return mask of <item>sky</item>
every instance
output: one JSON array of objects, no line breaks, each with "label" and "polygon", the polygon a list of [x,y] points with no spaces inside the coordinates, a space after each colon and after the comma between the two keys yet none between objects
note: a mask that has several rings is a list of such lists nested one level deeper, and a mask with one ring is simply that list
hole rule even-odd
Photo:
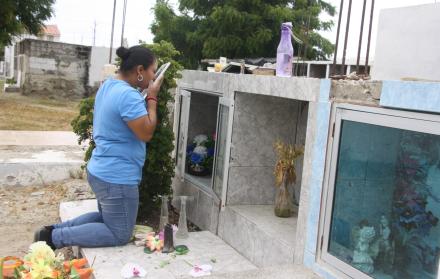
[{"label": "sky", "polygon": [[[96,46],[109,46],[111,39],[113,4],[112,0],[57,0],[54,6],[55,16],[46,23],[51,24],[57,24],[60,30],[61,36],[61,41],[71,43],[89,45],[93,45],[94,41]],[[153,36],[150,31],[150,27],[153,21],[153,14],[152,9],[156,0],[128,0],[124,35],[127,39],[129,46],[135,45],[141,40],[148,42],[152,42]],[[374,57],[377,28],[380,10],[390,8],[418,5],[437,2],[435,0],[376,0],[372,34],[371,53],[371,57]],[[352,58],[357,57],[358,42],[363,1],[361,0],[353,0],[350,29],[348,42],[347,57]],[[113,44],[116,47],[120,45],[121,41],[123,4],[124,0],[117,0]],[[364,39],[362,57],[364,57],[368,32],[368,24],[370,16],[370,12],[371,0],[367,0],[367,9],[365,18]],[[336,39],[336,28],[338,17],[337,14],[333,19],[335,23],[333,30],[330,32],[323,32],[322,35],[334,43]],[[343,16],[343,22],[340,28],[345,28],[345,21],[348,4],[348,0],[345,0]],[[340,0],[326,0],[336,6],[337,11],[339,11]],[[341,30],[340,41],[343,41],[345,30]],[[171,0],[172,5],[177,6],[178,0]],[[342,44],[341,42],[338,57],[342,52]],[[322,14],[322,19],[328,19],[328,16]]]}]

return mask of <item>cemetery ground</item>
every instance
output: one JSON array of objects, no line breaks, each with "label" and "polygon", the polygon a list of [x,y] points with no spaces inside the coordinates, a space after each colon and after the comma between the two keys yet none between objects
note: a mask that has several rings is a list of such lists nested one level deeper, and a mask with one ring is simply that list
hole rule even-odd
[{"label": "cemetery ground", "polygon": [[[59,221],[59,202],[93,198],[86,180],[82,177],[72,174],[72,177],[61,182],[48,183],[15,187],[0,183],[0,230],[0,255],[15,255],[21,257],[27,253],[29,245],[33,240],[33,234],[35,230],[43,225],[51,224]],[[17,131],[71,131],[70,121],[78,114],[78,101],[55,100],[42,97],[26,96],[17,93],[3,92],[3,80],[0,80],[0,130],[6,138],[0,139],[0,161],[6,162],[9,156],[28,152],[31,147],[10,145],[16,140],[9,138]],[[41,136],[36,139],[31,138],[19,139],[31,144],[35,141],[40,141],[35,145],[42,145],[47,140],[51,140]],[[68,145],[77,145],[76,140]],[[52,143],[58,139],[52,139]],[[63,252],[69,252],[65,248]]]},{"label": "cemetery ground", "polygon": [[[0,255],[13,255],[23,257],[27,253],[29,246],[33,241],[33,237],[34,231],[43,225],[49,225],[59,221],[59,202],[94,198],[86,181],[78,177],[58,183],[42,186],[23,186],[17,187],[0,185],[0,220],[3,220],[0,224]],[[69,249],[64,249],[64,253],[69,253]]]},{"label": "cemetery ground", "polygon": [[[72,129],[70,123],[73,118],[78,114],[78,101],[71,101],[50,99],[42,97],[26,96],[22,95],[19,93],[4,93],[0,92],[0,130],[22,130],[45,131],[71,131]],[[0,84],[0,88],[3,90],[2,84]]]}]

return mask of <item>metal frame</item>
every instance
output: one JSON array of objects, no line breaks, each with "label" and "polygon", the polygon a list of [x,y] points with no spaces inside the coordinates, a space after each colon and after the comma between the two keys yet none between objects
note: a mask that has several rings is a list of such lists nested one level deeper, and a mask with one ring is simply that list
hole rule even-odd
[{"label": "metal frame", "polygon": [[217,92],[204,90],[191,88],[189,87],[181,86],[180,89],[183,90],[190,92],[201,93],[205,94],[212,95],[220,97],[224,95],[222,93]]},{"label": "metal frame", "polygon": [[177,88],[176,93],[174,97],[174,105],[173,126],[173,132],[175,136],[174,141],[173,139],[174,147],[172,154],[175,164],[175,166],[177,166],[178,160],[178,144],[180,135],[181,105],[182,97],[180,93],[180,88]]},{"label": "metal frame", "polygon": [[347,278],[353,278],[368,279],[372,278],[332,255],[328,252],[331,217],[333,206],[333,200],[335,192],[335,182],[340,141],[342,120],[346,120],[376,125],[393,128],[402,129],[425,133],[440,135],[440,115],[428,114],[379,108],[374,108],[354,105],[342,104],[337,104],[333,106],[331,118],[333,131],[329,140],[326,164],[328,166],[325,171],[324,184],[322,199],[321,216],[319,227],[319,238],[317,249],[318,263],[335,270],[340,275]]},{"label": "metal frame", "polygon": [[[179,139],[177,140],[177,144],[182,143],[183,149],[183,153],[181,150],[178,152],[182,152],[182,157],[180,162],[175,168],[179,169],[179,165],[180,163],[180,169],[179,173],[181,181],[185,181],[184,180],[186,161],[186,151],[188,131],[189,116],[191,103],[191,92],[183,89],[181,89],[179,93],[182,96],[181,101],[181,111],[179,112],[180,116],[180,123],[178,123],[180,131],[179,134]],[[179,156],[179,154],[176,155]]]},{"label": "metal frame", "polygon": [[184,181],[188,182],[195,186],[201,191],[205,192],[208,196],[212,197],[217,203],[220,203],[220,200],[215,193],[212,188],[213,187],[207,187],[204,185],[200,183],[190,175],[186,173],[184,175]]},{"label": "metal frame", "polygon": [[[229,173],[230,154],[231,150],[232,132],[233,121],[234,109],[235,107],[233,98],[220,97],[218,110],[217,125],[217,135],[220,128],[219,123],[220,125],[220,110],[221,106],[225,106],[229,108],[228,115],[228,123],[222,123],[223,125],[227,125],[226,144],[224,152],[225,152],[224,158],[223,173],[222,184],[221,188],[222,190],[220,199],[221,204],[220,205],[220,209],[223,211],[226,205],[227,192]],[[215,170],[217,156],[215,156],[214,161],[214,168]],[[213,173],[213,180],[212,185],[214,186],[215,173]],[[217,155],[217,141],[216,140],[215,154]],[[235,96],[235,92],[233,96]],[[213,191],[216,195],[215,191]]]},{"label": "metal frame", "polygon": [[[175,123],[174,128],[176,136],[175,153],[177,159],[179,156],[179,144],[183,145],[183,151],[188,144],[188,128],[191,103],[191,91],[199,93],[207,94],[219,97],[216,132],[218,133],[220,126],[220,112],[221,106],[225,106],[229,108],[227,123],[222,123],[223,125],[227,125],[226,144],[225,149],[225,159],[223,167],[222,191],[220,197],[216,194],[213,188],[214,184],[215,173],[213,173],[211,181],[211,187],[207,187],[198,183],[190,177],[186,175],[185,171],[186,163],[186,152],[182,153],[181,161],[177,160],[176,169],[182,182],[187,181],[204,191],[221,204],[222,211],[226,205],[226,201],[228,178],[230,154],[231,149],[232,131],[234,108],[234,95],[230,98],[224,97],[220,94],[214,92],[210,92],[198,90],[190,90],[180,87],[179,87],[175,102],[176,112],[174,118],[176,123]],[[215,147],[215,154],[213,168],[215,171],[218,148],[217,140],[214,149]]]}]

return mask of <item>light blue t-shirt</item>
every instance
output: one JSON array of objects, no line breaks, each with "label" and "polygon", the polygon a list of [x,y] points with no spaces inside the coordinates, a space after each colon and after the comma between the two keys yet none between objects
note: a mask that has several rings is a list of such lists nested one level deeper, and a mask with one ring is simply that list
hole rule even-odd
[{"label": "light blue t-shirt", "polygon": [[143,116],[147,115],[146,102],[139,92],[124,81],[115,79],[108,79],[101,86],[98,91],[95,99],[93,123],[93,136],[96,146],[87,167],[90,173],[100,179],[106,182],[134,186],[138,185],[141,179],[142,171],[146,156],[146,143],[138,139],[134,133],[128,126],[127,122],[137,119]]}]

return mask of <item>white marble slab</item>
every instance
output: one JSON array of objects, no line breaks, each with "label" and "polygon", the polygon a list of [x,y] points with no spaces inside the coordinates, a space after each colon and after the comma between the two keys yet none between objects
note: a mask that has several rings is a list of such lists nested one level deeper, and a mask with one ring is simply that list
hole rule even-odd
[{"label": "white marble slab", "polygon": [[[191,232],[189,238],[185,240],[176,239],[175,245],[184,244],[188,246],[190,250],[187,255],[173,257],[169,254],[157,253],[149,254],[145,254],[142,247],[137,247],[132,244],[120,247],[98,248],[81,248],[81,254],[87,258],[89,263],[93,263],[94,274],[96,279],[120,278],[120,269],[127,263],[136,263],[143,267],[147,272],[146,278],[150,279],[155,278],[165,279],[168,278],[192,278],[189,274],[192,265],[209,264],[213,266],[213,275],[219,275],[237,272],[250,271],[257,269],[257,268],[218,237],[207,231],[200,232]],[[165,261],[169,263],[164,265]]]},{"label": "white marble slab", "polygon": [[[136,263],[143,267],[147,272],[147,279],[158,278],[163,279],[188,278],[192,278],[189,274],[192,265],[209,264],[213,266],[213,275],[222,275],[231,273],[255,270],[258,268],[242,256],[235,250],[218,237],[207,231],[200,232],[191,232],[188,239],[175,239],[175,245],[184,244],[188,246],[190,250],[187,255],[173,257],[169,254],[158,253],[150,254],[145,254],[142,247],[137,247],[132,244],[118,247],[96,248],[80,248],[81,255],[87,258],[90,264],[93,264],[95,279],[121,278],[120,273],[123,266],[127,263]],[[88,212],[97,211],[97,205],[96,200],[82,200],[84,201],[66,202],[60,204],[60,217],[63,222]],[[164,262],[170,263],[162,267]]]},{"label": "white marble slab", "polygon": [[314,102],[318,100],[320,84],[320,79],[313,78],[295,77],[288,78],[272,76],[249,75],[245,75],[226,73],[213,73],[204,71],[184,70],[182,73],[182,78],[178,80],[178,84],[181,89],[200,91],[214,92],[230,98],[231,92],[242,92],[252,94],[258,94],[286,98]]},{"label": "white marble slab", "polygon": [[63,202],[60,204],[59,211],[59,215],[62,222],[75,218],[85,213],[98,211],[98,208],[96,199],[91,199],[89,200],[74,201],[68,202]]},{"label": "white marble slab", "polygon": [[314,273],[310,270],[301,265],[287,264],[289,265],[273,266],[252,271],[230,274],[214,276],[209,277],[209,279],[317,279],[321,277]]}]

